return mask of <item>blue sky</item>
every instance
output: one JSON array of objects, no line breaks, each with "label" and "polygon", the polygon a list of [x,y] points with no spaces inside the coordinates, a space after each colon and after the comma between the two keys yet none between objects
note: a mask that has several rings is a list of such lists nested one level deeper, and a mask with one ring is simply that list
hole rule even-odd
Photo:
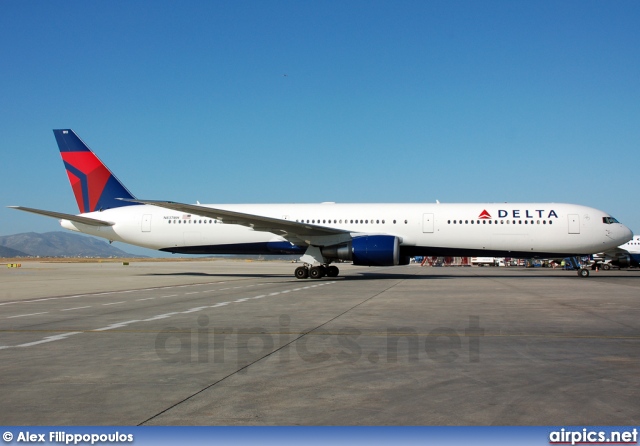
[{"label": "blue sky", "polygon": [[592,206],[609,212],[640,233],[640,209],[635,195],[640,127],[640,1],[366,1],[109,1],[1,1],[0,6],[0,151],[2,170],[0,235],[61,230],[55,220],[6,209],[11,204],[77,213],[51,128],[73,128],[137,197],[208,203],[339,202],[568,202]]}]

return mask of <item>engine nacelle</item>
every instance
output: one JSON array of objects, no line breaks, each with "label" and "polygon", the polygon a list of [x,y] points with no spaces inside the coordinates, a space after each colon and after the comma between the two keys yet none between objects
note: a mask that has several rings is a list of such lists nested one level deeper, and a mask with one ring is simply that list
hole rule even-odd
[{"label": "engine nacelle", "polygon": [[611,261],[611,263],[620,268],[627,268],[631,266],[630,256],[626,255],[621,255],[616,258],[616,259]]},{"label": "engine nacelle", "polygon": [[354,238],[351,242],[344,244],[326,247],[321,249],[323,256],[327,258],[353,261],[353,265],[370,266],[394,266],[400,264],[399,247],[399,241],[398,237],[387,235],[367,235]]}]

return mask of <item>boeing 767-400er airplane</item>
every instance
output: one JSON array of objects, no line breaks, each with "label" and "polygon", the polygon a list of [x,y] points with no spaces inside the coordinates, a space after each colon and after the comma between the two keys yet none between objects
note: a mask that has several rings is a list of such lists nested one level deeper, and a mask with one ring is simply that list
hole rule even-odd
[{"label": "boeing 767-400er airplane", "polygon": [[[277,204],[205,205],[136,199],[75,133],[68,130],[53,130],[80,212],[76,215],[16,206],[12,208],[60,219],[61,227],[115,241],[173,253],[198,254],[300,254],[303,265],[296,268],[295,276],[300,279],[338,276],[339,272],[333,261],[351,261],[354,265],[389,266],[409,264],[409,256],[502,256],[520,258],[543,258],[576,257],[610,250],[630,240],[634,234],[606,212],[581,205],[550,203],[425,204]],[[588,269],[579,269],[579,276],[588,277]]]}]

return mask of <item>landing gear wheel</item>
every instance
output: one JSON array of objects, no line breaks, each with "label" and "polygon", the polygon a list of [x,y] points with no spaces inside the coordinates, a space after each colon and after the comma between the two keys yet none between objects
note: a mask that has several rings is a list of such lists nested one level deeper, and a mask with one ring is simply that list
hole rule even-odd
[{"label": "landing gear wheel", "polygon": [[324,267],[320,266],[314,266],[309,269],[309,277],[313,279],[319,279],[323,277],[324,275]]},{"label": "landing gear wheel", "polygon": [[578,275],[583,278],[585,278],[589,277],[590,274],[588,269],[582,268],[578,270]]},{"label": "landing gear wheel", "polygon": [[309,272],[308,268],[304,266],[301,266],[295,269],[295,277],[298,279],[307,279],[309,276]]},{"label": "landing gear wheel", "polygon": [[327,270],[327,276],[330,277],[337,277],[339,274],[339,269],[335,266],[331,265],[326,268]]}]

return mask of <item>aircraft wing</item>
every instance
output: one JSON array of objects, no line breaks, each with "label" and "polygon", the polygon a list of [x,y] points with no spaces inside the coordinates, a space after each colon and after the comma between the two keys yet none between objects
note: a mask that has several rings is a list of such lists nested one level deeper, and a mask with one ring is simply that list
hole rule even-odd
[{"label": "aircraft wing", "polygon": [[269,232],[285,236],[290,235],[306,237],[313,236],[324,236],[350,234],[350,231],[304,223],[269,217],[243,213],[197,205],[186,204],[168,201],[140,200],[137,199],[133,200],[126,200],[145,204],[157,206],[177,211],[201,216],[216,219],[228,224],[235,224],[250,227],[256,231]]},{"label": "aircraft wing", "polygon": [[107,221],[86,217],[76,215],[57,212],[37,209],[19,206],[7,206],[10,208],[33,213],[50,217],[67,220],[92,226],[112,226],[116,223]]}]

